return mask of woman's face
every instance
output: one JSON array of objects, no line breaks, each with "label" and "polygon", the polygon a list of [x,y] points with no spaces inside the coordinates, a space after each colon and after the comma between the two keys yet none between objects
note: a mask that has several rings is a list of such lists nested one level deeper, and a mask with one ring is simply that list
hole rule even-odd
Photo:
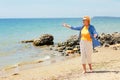
[{"label": "woman's face", "polygon": [[89,21],[87,20],[83,20],[83,25],[85,26],[89,26]]}]

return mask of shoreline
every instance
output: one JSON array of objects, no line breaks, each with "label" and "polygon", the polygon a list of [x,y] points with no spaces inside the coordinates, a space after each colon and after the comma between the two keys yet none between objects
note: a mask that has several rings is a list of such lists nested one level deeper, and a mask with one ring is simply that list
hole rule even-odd
[{"label": "shoreline", "polygon": [[[80,55],[78,54],[74,55],[68,56],[57,56],[53,58],[48,59],[50,58],[49,57],[47,58],[45,59],[47,60],[37,59],[33,61],[27,62],[23,62],[17,63],[13,65],[4,66],[3,68],[0,68],[0,77],[4,77],[3,78],[7,76],[14,75],[18,73],[19,75],[19,71],[29,70],[33,68],[44,66],[48,66],[53,64],[65,61],[78,56]],[[17,68],[17,72],[16,70]]]},{"label": "shoreline", "polygon": [[[74,54],[70,56],[67,57],[69,58],[63,61],[58,62],[51,64],[40,66],[35,66],[34,65],[35,64],[30,64],[34,66],[35,67],[33,67],[28,69],[29,68],[19,71],[17,75],[10,75],[3,78],[0,78],[0,80],[9,80],[7,79],[14,80],[20,80],[18,79],[25,80],[65,80],[63,79],[68,78],[68,80],[73,80],[71,79],[77,80],[76,78],[77,75],[78,80],[84,80],[80,78],[82,78],[84,76],[80,73],[82,72],[80,60],[80,57],[78,56],[75,57]],[[120,74],[120,65],[119,67],[120,63],[120,51],[118,50],[113,50],[112,48],[114,46],[109,47],[103,47],[97,48],[98,52],[97,53],[93,53],[92,58],[93,56],[93,67],[94,73],[89,74],[87,73],[88,76],[86,76],[91,78],[90,75],[94,74],[98,75],[100,74],[102,75],[103,73],[107,75],[109,74],[113,74],[114,75],[119,79],[120,79],[118,75]],[[104,79],[105,78],[103,77],[108,78],[105,76],[101,76],[103,78],[102,80],[112,80],[110,79]],[[97,78],[96,75],[95,77]],[[116,80],[118,79],[113,79]],[[23,67],[22,65],[21,67]],[[93,80],[92,78],[91,80]]]}]

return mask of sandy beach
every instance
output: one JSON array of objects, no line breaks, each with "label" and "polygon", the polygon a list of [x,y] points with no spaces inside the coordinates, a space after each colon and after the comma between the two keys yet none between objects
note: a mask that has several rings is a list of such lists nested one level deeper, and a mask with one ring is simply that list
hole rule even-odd
[{"label": "sandy beach", "polygon": [[120,80],[120,50],[113,50],[113,48],[111,47],[99,47],[101,48],[97,48],[98,52],[92,54],[93,64],[93,71],[91,74],[88,69],[88,72],[86,74],[82,74],[82,69],[80,59],[81,59],[80,56],[74,56],[74,54],[70,56],[68,57],[70,58],[64,61],[59,62],[47,65],[48,66],[44,66],[36,67],[24,70],[19,71],[17,75],[10,75],[5,77],[1,77],[0,80]]}]

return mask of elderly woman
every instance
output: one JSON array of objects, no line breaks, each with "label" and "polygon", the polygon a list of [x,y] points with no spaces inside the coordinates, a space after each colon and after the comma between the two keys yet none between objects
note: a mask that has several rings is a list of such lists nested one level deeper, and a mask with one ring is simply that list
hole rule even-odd
[{"label": "elderly woman", "polygon": [[83,19],[83,25],[81,26],[76,27],[68,25],[69,24],[64,23],[63,26],[69,28],[73,30],[79,30],[80,32],[79,37],[80,41],[80,45],[81,57],[81,61],[83,69],[83,73],[86,73],[86,62],[87,62],[89,66],[90,72],[92,72],[92,62],[91,55],[93,51],[93,48],[99,46],[100,44],[97,40],[96,38],[98,34],[97,33],[93,25],[90,24],[90,17],[88,16],[84,16]]}]

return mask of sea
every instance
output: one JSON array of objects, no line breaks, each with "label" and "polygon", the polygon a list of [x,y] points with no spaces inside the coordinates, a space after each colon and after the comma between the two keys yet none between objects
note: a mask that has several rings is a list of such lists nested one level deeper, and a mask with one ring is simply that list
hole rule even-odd
[{"label": "sea", "polygon": [[[72,35],[78,35],[79,31],[72,30],[64,27],[62,25],[63,23],[67,23],[73,26],[78,26],[82,25],[82,18],[4,18],[6,19],[2,18],[0,20],[0,68],[10,65],[11,65],[23,62],[28,62],[39,59],[50,59],[50,53],[53,53],[41,48],[36,47],[29,43],[27,44],[21,43],[21,41],[26,40],[30,40],[38,38],[43,34],[50,34],[54,36],[54,43],[57,44],[58,42],[62,42],[69,38]],[[120,17],[95,17],[91,18],[91,23],[96,29],[96,30],[99,34],[103,33],[107,33],[120,32]]]}]

